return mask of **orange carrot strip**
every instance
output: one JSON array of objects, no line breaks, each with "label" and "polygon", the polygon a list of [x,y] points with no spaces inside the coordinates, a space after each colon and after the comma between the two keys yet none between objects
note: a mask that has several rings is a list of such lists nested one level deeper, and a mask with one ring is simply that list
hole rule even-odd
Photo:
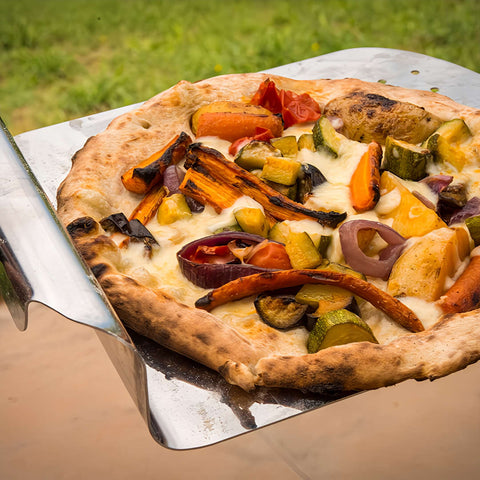
[{"label": "orange carrot strip", "polygon": [[196,301],[195,307],[210,311],[217,306],[263,292],[307,284],[319,284],[334,285],[345,289],[363,298],[385,313],[393,320],[411,332],[419,332],[424,330],[422,323],[410,309],[395,298],[371,284],[361,279],[338,272],[318,269],[319,270],[282,270],[255,274],[239,278],[211,291],[205,296]]},{"label": "orange carrot strip", "polygon": [[439,299],[439,305],[444,313],[457,313],[470,311],[480,307],[480,256],[473,256],[465,270],[446,293]]},{"label": "orange carrot strip", "polygon": [[159,207],[167,193],[165,187],[160,185],[156,185],[148,192],[142,200],[133,211],[128,219],[129,221],[136,219],[140,221],[145,226],[153,217],[156,213]]},{"label": "orange carrot strip", "polygon": [[196,137],[207,136],[215,136],[233,142],[238,139],[244,137],[251,137],[255,136],[257,127],[265,128],[270,130],[274,137],[281,137],[283,130],[283,124],[281,118],[275,115],[262,115],[246,113],[232,112],[206,112],[199,116]]},{"label": "orange carrot strip", "polygon": [[175,137],[163,148],[127,171],[121,177],[122,182],[126,189],[134,193],[140,194],[144,194],[152,187],[161,181],[165,170],[169,165],[178,163],[185,155],[186,149],[191,142],[191,138],[184,132]]},{"label": "orange carrot strip", "polygon": [[382,156],[382,147],[376,142],[371,142],[368,147],[367,151],[363,154],[351,178],[350,185],[350,191],[353,208],[358,212],[362,212],[373,209],[377,203],[380,197],[380,164]]}]

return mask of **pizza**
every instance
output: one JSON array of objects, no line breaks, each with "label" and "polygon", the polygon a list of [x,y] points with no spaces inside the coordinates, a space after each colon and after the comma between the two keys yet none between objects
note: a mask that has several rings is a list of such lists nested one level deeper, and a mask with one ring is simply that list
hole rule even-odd
[{"label": "pizza", "polygon": [[436,93],[350,79],[304,81],[263,74],[231,74],[192,83],[183,81],[115,120],[74,155],[70,171],[58,189],[58,215],[122,321],[130,329],[221,374],[228,382],[250,392],[257,386],[301,389],[316,392],[351,392],[378,388],[410,379],[438,379],[478,361],[480,353],[480,112]]}]

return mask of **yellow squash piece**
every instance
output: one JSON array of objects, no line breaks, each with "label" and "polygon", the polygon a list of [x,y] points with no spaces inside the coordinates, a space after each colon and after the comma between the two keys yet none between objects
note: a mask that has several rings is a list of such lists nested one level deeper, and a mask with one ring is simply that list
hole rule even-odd
[{"label": "yellow squash piece", "polygon": [[459,227],[455,228],[442,228],[431,232],[418,240],[400,256],[394,265],[388,281],[387,292],[394,296],[411,296],[434,302],[445,292],[447,279],[453,275],[457,269],[460,261],[464,259],[470,250],[470,242],[468,234],[465,229]]},{"label": "yellow squash piece", "polygon": [[164,199],[159,208],[157,214],[157,219],[160,225],[164,225],[171,224],[178,220],[189,217],[192,215],[191,211],[189,207],[183,194],[178,193],[172,195],[165,198]]},{"label": "yellow squash piece", "polygon": [[385,218],[393,218],[392,228],[406,238],[422,236],[432,231],[446,226],[445,222],[437,215],[435,211],[429,208],[414,195],[409,190],[401,181],[398,177],[388,171],[384,171],[381,176],[380,183],[380,191],[382,196],[397,189],[400,197],[400,201],[397,206],[382,216]]}]

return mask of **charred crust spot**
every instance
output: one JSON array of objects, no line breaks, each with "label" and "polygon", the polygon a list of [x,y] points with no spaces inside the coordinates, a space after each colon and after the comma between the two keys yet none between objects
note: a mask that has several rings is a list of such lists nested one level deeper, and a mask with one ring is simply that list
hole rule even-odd
[{"label": "charred crust spot", "polygon": [[96,276],[94,277],[99,278],[102,276],[110,269],[109,265],[105,263],[100,263],[91,267],[92,273]]},{"label": "charred crust spot", "polygon": [[75,239],[94,233],[98,230],[98,224],[93,218],[86,216],[77,219],[73,221],[67,226],[67,230],[71,237]]},{"label": "charred crust spot", "polygon": [[210,345],[211,343],[211,336],[204,332],[199,332],[201,333],[197,333],[193,336],[196,338],[202,343],[206,345]]},{"label": "charred crust spot", "polygon": [[367,116],[368,118],[372,118],[374,117],[376,112],[374,111],[376,110],[370,109],[367,112]]}]

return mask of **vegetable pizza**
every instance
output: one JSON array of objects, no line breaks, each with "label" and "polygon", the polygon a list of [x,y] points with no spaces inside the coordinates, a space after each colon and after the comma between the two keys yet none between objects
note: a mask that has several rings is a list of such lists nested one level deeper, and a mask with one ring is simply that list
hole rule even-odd
[{"label": "vegetable pizza", "polygon": [[221,76],[195,83],[183,81],[113,121],[105,131],[89,139],[72,160],[72,168],[58,190],[58,214],[125,326],[218,372],[230,383],[249,391],[258,386],[305,389],[316,392],[348,392],[373,389],[411,379],[433,379],[450,374],[480,359],[480,112],[438,94],[352,79],[303,81],[265,74],[238,74]]}]

